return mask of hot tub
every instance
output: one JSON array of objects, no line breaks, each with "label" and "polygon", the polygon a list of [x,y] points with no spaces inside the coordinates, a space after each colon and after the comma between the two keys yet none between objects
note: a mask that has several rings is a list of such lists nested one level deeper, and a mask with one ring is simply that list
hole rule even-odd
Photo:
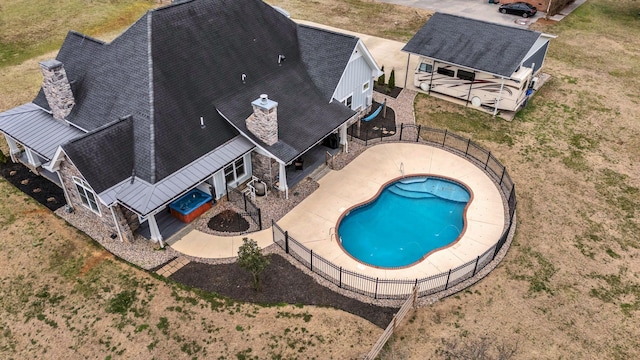
[{"label": "hot tub", "polygon": [[193,189],[181,197],[170,204],[169,207],[172,215],[185,223],[189,223],[212,207],[212,202],[211,204],[212,197],[208,194],[198,189]]}]

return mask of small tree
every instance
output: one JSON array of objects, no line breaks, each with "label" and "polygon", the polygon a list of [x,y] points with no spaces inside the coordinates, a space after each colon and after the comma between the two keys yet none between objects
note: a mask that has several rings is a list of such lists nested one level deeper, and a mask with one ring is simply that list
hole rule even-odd
[{"label": "small tree", "polygon": [[385,81],[384,64],[381,68],[382,73],[383,74],[378,77],[377,83],[379,86],[383,86],[385,85]]},{"label": "small tree", "polygon": [[393,68],[392,71],[391,71],[388,83],[388,88],[390,89],[394,89],[395,87],[395,71]]},{"label": "small tree", "polygon": [[240,246],[238,253],[238,263],[240,267],[252,273],[254,289],[257,291],[261,290],[260,275],[270,263],[269,259],[262,254],[260,249],[258,246],[256,241],[245,237],[243,240],[243,245]]},{"label": "small tree", "polygon": [[6,155],[5,155],[1,149],[0,150],[0,163],[4,164],[6,163],[8,159]]}]

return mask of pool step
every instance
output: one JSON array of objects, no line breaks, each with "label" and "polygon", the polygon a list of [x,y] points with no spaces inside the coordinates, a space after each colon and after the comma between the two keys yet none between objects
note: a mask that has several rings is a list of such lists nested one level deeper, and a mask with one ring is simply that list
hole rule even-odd
[{"label": "pool step", "polygon": [[395,194],[406,198],[421,199],[427,198],[431,198],[435,197],[434,195],[427,192],[425,192],[406,190],[401,188],[396,185],[395,185],[388,188],[389,191]]},{"label": "pool step", "polygon": [[445,180],[433,179],[428,179],[427,181],[417,182],[401,182],[395,185],[400,189],[405,191],[414,192],[428,193],[446,200],[461,202],[469,202],[469,194],[465,191],[460,189],[456,186]]}]

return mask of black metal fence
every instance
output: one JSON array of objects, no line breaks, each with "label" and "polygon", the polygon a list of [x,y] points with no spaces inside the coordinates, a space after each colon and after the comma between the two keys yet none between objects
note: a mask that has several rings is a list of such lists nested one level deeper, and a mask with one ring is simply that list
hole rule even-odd
[{"label": "black metal fence", "polygon": [[239,215],[250,217],[257,225],[261,231],[263,228],[262,223],[261,210],[256,204],[251,201],[250,197],[246,194],[240,191],[236,188],[231,188],[227,187],[226,192],[227,200],[232,203],[237,207],[245,211]]},{"label": "black metal fence", "polygon": [[427,277],[407,280],[375,278],[345,269],[332,263],[304,246],[272,221],[273,241],[288,253],[312,271],[340,288],[378,299],[405,299],[411,294],[415,286],[420,297],[437,293],[448,289],[474,276],[494,259],[506,241],[512,229],[516,204],[515,186],[506,169],[490,152],[468,139],[444,130],[435,129],[412,125],[402,124],[398,136],[368,140],[352,138],[353,141],[360,141],[367,145],[387,141],[405,141],[420,142],[440,147],[464,157],[482,169],[495,180],[504,196],[508,207],[508,223],[506,228],[493,246],[475,259],[448,271]]}]

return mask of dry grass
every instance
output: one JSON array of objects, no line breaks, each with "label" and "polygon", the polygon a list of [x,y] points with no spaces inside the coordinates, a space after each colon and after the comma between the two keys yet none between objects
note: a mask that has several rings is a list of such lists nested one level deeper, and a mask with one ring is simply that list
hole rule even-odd
[{"label": "dry grass", "polygon": [[389,349],[388,358],[421,358],[449,348],[451,338],[462,344],[478,344],[478,339],[490,339],[492,343],[518,345],[515,358],[627,359],[640,357],[637,341],[640,322],[640,240],[638,215],[635,208],[640,201],[640,126],[637,116],[640,110],[640,37],[638,7],[633,1],[602,1],[584,5],[558,25],[539,26],[539,30],[559,35],[552,43],[544,70],[553,77],[534,98],[529,107],[508,123],[475,111],[424,96],[415,101],[419,123],[464,133],[486,146],[509,168],[518,192],[518,228],[514,243],[503,263],[486,279],[464,292],[417,313],[414,319],[399,332]]},{"label": "dry grass", "polygon": [[[588,2],[561,23],[539,29],[560,36],[552,42],[545,68],[553,77],[514,121],[509,123],[428,97],[419,97],[415,105],[420,123],[447,128],[466,135],[488,147],[509,169],[518,190],[518,228],[515,241],[503,263],[480,283],[459,294],[419,311],[402,325],[382,356],[389,359],[443,358],[454,342],[462,349],[488,345],[487,353],[497,355],[500,349],[490,343],[517,349],[515,359],[640,359],[637,339],[640,335],[639,222],[635,207],[640,201],[640,125],[636,119],[640,111],[640,36],[637,4],[631,0]],[[0,277],[0,357],[22,358],[75,356],[180,357],[270,358],[279,355],[285,358],[352,358],[366,352],[382,330],[343,312],[311,307],[268,308],[247,304],[234,304],[208,294],[185,290],[111,259],[88,239],[0,180]],[[291,12],[293,17],[405,41],[426,19],[427,14],[368,0],[272,1]],[[6,109],[32,99],[41,81],[36,59],[14,66],[5,66],[0,73],[0,109]],[[94,29],[113,30],[113,24],[96,25]],[[66,30],[48,32],[62,37]]]}]

